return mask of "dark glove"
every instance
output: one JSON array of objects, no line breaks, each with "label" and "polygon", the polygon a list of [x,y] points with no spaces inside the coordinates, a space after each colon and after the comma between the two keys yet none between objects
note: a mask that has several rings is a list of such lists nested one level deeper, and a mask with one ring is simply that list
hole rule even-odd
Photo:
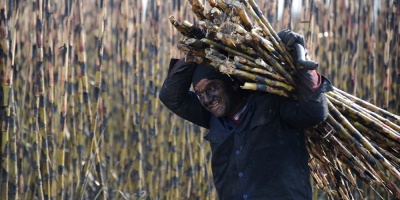
[{"label": "dark glove", "polygon": [[278,35],[280,38],[283,44],[285,44],[289,52],[289,53],[293,59],[296,66],[296,68],[302,68],[304,67],[308,69],[316,69],[318,65],[314,62],[305,60],[305,56],[307,52],[305,50],[305,41],[303,36],[295,32],[293,32],[288,29],[284,29],[279,32]]},{"label": "dark glove", "polygon": [[278,34],[281,40],[286,46],[292,58],[297,69],[296,77],[298,82],[298,98],[304,101],[308,101],[318,89],[320,91],[317,93],[323,92],[332,91],[333,89],[331,84],[329,80],[319,74],[316,70],[318,67],[318,63],[310,60],[306,60],[306,57],[308,57],[307,52],[304,48],[305,44],[305,41],[303,36],[297,33],[291,31],[287,29],[281,30]]},{"label": "dark glove", "polygon": [[281,30],[278,34],[281,40],[286,46],[290,54],[294,61],[294,63],[297,69],[302,68],[312,69],[316,69],[318,67],[317,63],[316,63],[312,61],[307,61],[305,60],[305,56],[307,53],[305,49],[305,41],[303,36],[295,32],[293,32],[287,29],[283,30]]},{"label": "dark glove", "polygon": [[315,62],[310,60],[306,60],[307,53],[304,48],[304,47],[297,43],[293,44],[296,54],[293,58],[297,69],[298,91],[299,98],[301,98],[304,100],[308,100],[309,97],[321,86],[322,82],[322,78],[321,75],[315,70],[318,68],[318,64]]},{"label": "dark glove", "polygon": [[290,51],[293,50],[293,44],[298,43],[304,47],[305,45],[305,40],[303,36],[295,32],[293,32],[288,29],[286,29],[279,31],[277,34],[281,40],[287,47]]},{"label": "dark glove", "polygon": [[305,40],[303,36],[297,33],[291,31],[287,29],[281,30],[278,34],[283,44],[285,44],[292,58],[297,70],[296,76],[298,84],[298,96],[300,100],[304,101],[308,101],[317,89],[319,89],[324,79],[316,70],[318,68],[318,64],[315,62],[310,60],[306,60],[307,52],[304,48],[305,44]]},{"label": "dark glove", "polygon": [[303,101],[307,101],[311,99],[314,94],[319,94],[325,92],[332,91],[333,87],[330,81],[326,78],[318,73],[316,70],[319,64],[306,58],[308,54],[304,47],[296,43],[292,46],[294,46],[296,52],[296,56],[294,57],[297,68],[297,70],[298,92],[299,99]]}]

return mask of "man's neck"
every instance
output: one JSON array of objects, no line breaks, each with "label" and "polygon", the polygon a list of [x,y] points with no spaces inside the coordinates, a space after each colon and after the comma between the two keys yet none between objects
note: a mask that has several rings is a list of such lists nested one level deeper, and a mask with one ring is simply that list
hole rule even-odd
[{"label": "man's neck", "polygon": [[234,124],[238,124],[240,121],[242,117],[243,112],[246,110],[247,105],[249,97],[251,96],[250,93],[245,93],[239,104],[240,105],[238,109],[234,114],[230,115],[230,118],[236,123]]}]

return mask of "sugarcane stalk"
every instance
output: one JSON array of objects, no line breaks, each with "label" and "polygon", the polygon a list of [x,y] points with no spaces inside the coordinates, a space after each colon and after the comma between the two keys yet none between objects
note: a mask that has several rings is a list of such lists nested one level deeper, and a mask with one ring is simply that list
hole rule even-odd
[{"label": "sugarcane stalk", "polygon": [[[69,89],[71,61],[72,57],[72,45],[71,22],[71,16],[72,9],[66,9],[63,18],[63,30],[66,30],[64,34],[62,35],[63,45],[61,49],[62,55],[62,67],[60,71],[61,76],[60,93],[60,101],[58,105],[61,105],[60,114],[57,138],[56,146],[57,150],[57,185],[53,189],[53,193],[60,199],[64,198],[67,192],[66,187],[69,177],[66,180],[65,175],[65,168],[69,168],[72,172],[71,164],[69,167],[65,165],[74,159],[67,159],[71,157],[74,151],[71,148],[71,153],[66,156],[66,150],[67,136],[66,130],[67,122],[68,100],[70,97],[68,94],[70,93]],[[75,132],[74,128],[68,130]],[[69,6],[68,1],[66,4],[68,8]],[[76,139],[74,135],[72,140]]]},{"label": "sugarcane stalk", "polygon": [[204,195],[204,191],[206,190],[205,184],[201,184],[201,180],[205,179],[205,153],[204,146],[202,145],[198,145],[199,152],[198,153],[198,164],[199,168],[198,173],[197,185],[198,187],[197,194],[200,198],[201,197],[203,193]]},{"label": "sugarcane stalk", "polygon": [[344,143],[340,142],[338,138],[333,135],[332,134],[331,138],[335,145],[335,146],[341,153],[346,159],[348,165],[350,163],[359,169],[359,176],[364,179],[365,182],[368,183],[373,180],[377,183],[381,185],[382,185],[382,181],[377,178],[378,175],[372,172],[365,167],[357,157],[352,154],[343,144]]},{"label": "sugarcane stalk", "polygon": [[400,136],[394,131],[390,128],[386,126],[381,122],[377,120],[376,120],[370,116],[367,116],[363,113],[353,109],[353,108],[348,106],[334,98],[328,93],[330,95],[327,95],[328,99],[333,103],[338,106],[342,108],[341,110],[342,110],[349,114],[349,116],[356,120],[357,120],[361,123],[363,123],[368,126],[374,129],[383,134],[387,137],[397,142],[400,142]]},{"label": "sugarcane stalk", "polygon": [[276,38],[279,38],[277,34],[273,31],[272,27],[270,26],[268,22],[266,23],[263,22],[263,18],[265,19],[262,14],[262,13],[258,7],[254,2],[255,1],[247,0],[242,0],[240,1],[244,4],[247,9],[251,14],[258,24],[262,29],[264,34],[267,35],[274,45],[277,50],[282,54],[285,59],[285,60],[288,65],[290,70],[294,71],[295,69],[291,59],[288,55],[290,55],[282,48],[283,44],[280,40],[276,42]]},{"label": "sugarcane stalk", "polygon": [[0,7],[0,29],[2,34],[0,36],[0,50],[2,53],[0,56],[0,70],[2,71],[1,84],[3,96],[1,100],[1,104],[2,106],[0,115],[1,123],[1,147],[0,151],[2,156],[1,157],[1,173],[2,177],[1,190],[1,199],[8,199],[9,193],[9,167],[10,163],[9,130],[9,119],[11,112],[10,98],[10,93],[12,90],[12,86],[13,70],[8,60],[9,44],[8,35],[7,6],[5,2],[1,2]]},{"label": "sugarcane stalk", "polygon": [[[383,170],[378,170],[380,171],[377,171],[385,184],[387,190],[392,192],[394,197],[396,198],[400,198],[400,190],[396,184],[388,177],[387,178],[387,174],[385,174]],[[384,168],[378,161],[378,165],[381,169]]]},{"label": "sugarcane stalk", "polygon": [[261,49],[258,45],[254,45],[253,48],[261,55],[264,60],[268,61],[268,62],[273,68],[274,69],[288,81],[292,86],[296,86],[297,85],[292,76],[274,57],[270,55],[266,52]]},{"label": "sugarcane stalk", "polygon": [[[76,150],[78,154],[78,163],[77,167],[81,168],[81,163],[84,159],[85,156],[84,151],[85,144],[84,143],[84,116],[83,118],[84,112],[83,110],[84,106],[83,88],[82,73],[76,68],[79,68],[78,64],[76,64],[74,68],[78,71],[76,83],[77,87],[77,93],[76,97],[77,105],[77,109],[75,114],[76,118],[77,130],[77,143]],[[80,184],[80,179],[78,175],[77,180],[79,181],[75,183],[75,187],[78,188]],[[76,170],[82,174],[81,169]]]},{"label": "sugarcane stalk", "polygon": [[[363,181],[367,184],[369,185],[374,184],[374,183],[370,177],[369,174],[365,174],[366,172],[370,172],[365,170],[364,171],[356,166],[349,158],[341,154],[338,154],[337,157],[340,161],[354,173]],[[355,180],[351,181],[354,182],[354,181]],[[379,182],[381,182],[380,180]]]},{"label": "sugarcane stalk", "polygon": [[243,27],[239,24],[235,23],[231,24],[234,26],[234,30],[233,28],[234,32],[235,32],[242,36],[244,36],[248,34],[248,31]]},{"label": "sugarcane stalk", "polygon": [[375,143],[371,142],[371,143],[381,154],[385,156],[385,158],[389,158],[388,159],[397,170],[400,166],[400,159],[392,154],[386,150],[382,148]]},{"label": "sugarcane stalk", "polygon": [[224,12],[225,13],[230,14],[231,12],[230,8],[229,8],[228,4],[223,1],[219,0],[215,1],[216,0],[208,0],[206,1],[210,4],[209,5],[215,8],[217,8]]},{"label": "sugarcane stalk", "polygon": [[172,147],[174,148],[171,148],[172,152],[172,161],[171,165],[172,173],[171,182],[172,184],[171,189],[173,190],[173,194],[175,195],[171,195],[172,199],[179,199],[180,197],[179,190],[178,192],[179,182],[179,172],[178,157],[177,142],[177,138],[176,134],[172,134]]},{"label": "sugarcane stalk", "polygon": [[[267,34],[274,45],[278,50],[284,57],[288,65],[291,70],[295,70],[295,66],[293,65],[293,61],[291,57],[288,55],[290,55],[286,49],[286,47],[280,39],[279,37],[273,29],[269,22],[268,21],[264,16],[262,12],[254,0],[248,0],[249,3],[256,14],[260,19],[260,20],[262,23],[262,27],[265,32]],[[265,27],[269,30],[267,31],[264,30],[264,28],[265,30],[264,26]],[[247,0],[243,0],[243,2],[247,2]]]},{"label": "sugarcane stalk", "polygon": [[381,164],[398,180],[400,180],[400,174],[397,169],[396,169],[388,162],[386,158],[381,155],[371,144],[367,139],[365,139],[359,131],[353,127],[347,119],[340,114],[340,113],[333,105],[330,101],[328,101],[328,105],[331,113],[335,117],[342,122],[346,129],[353,134],[355,138],[361,142],[364,147],[368,149],[370,153],[374,156],[377,161]]},{"label": "sugarcane stalk", "polygon": [[190,192],[192,189],[192,184],[195,178],[194,176],[194,172],[195,168],[194,163],[192,152],[193,152],[192,142],[191,138],[192,138],[194,134],[193,131],[193,127],[191,127],[187,124],[189,123],[185,123],[185,140],[187,141],[185,147],[187,148],[187,152],[188,156],[187,157],[184,161],[184,165],[183,169],[187,172],[185,173],[188,179],[187,181],[187,185],[186,198],[190,198]]},{"label": "sugarcane stalk", "polygon": [[[84,35],[80,34],[81,28],[79,24],[75,26],[75,30],[78,34],[74,34],[74,45],[71,45],[69,53],[72,53],[72,46],[79,47],[74,51],[73,64],[72,68],[74,72],[70,74],[72,80],[72,76],[76,74],[76,80],[70,84],[72,85],[76,85],[76,94],[74,99],[71,99],[72,102],[76,101],[77,108],[75,111],[73,116],[76,118],[76,144],[77,160],[74,172],[73,189],[74,193],[70,195],[76,196],[79,195],[79,188],[84,186],[79,185],[81,182],[82,166],[81,166],[85,156],[84,151],[85,146],[84,141],[85,137],[84,128],[84,109],[85,107],[86,89],[84,90],[83,82],[85,82],[83,74],[86,74],[86,71],[81,70],[86,68],[84,60],[85,57],[84,46],[80,44],[82,43],[82,38],[84,38]],[[72,13],[72,8],[75,8],[75,4],[73,4],[70,0],[65,3],[65,12],[64,17],[69,19],[72,16],[77,15],[76,12]],[[79,15],[78,17],[78,21],[82,21]],[[72,94],[68,97],[72,98]]]},{"label": "sugarcane stalk", "polygon": [[[348,141],[352,144],[351,148],[352,146],[356,152],[359,152],[369,164],[376,168],[376,162],[366,151],[363,147],[362,144],[351,135],[350,134],[342,125],[342,124],[337,121],[336,120],[332,115],[328,115],[328,117],[326,120],[333,128],[344,140],[350,140]],[[327,105],[331,105],[330,108],[330,109],[334,110],[335,108],[330,104]]]},{"label": "sugarcane stalk", "polygon": [[339,93],[353,101],[357,104],[363,107],[376,113],[378,113],[384,117],[387,117],[393,120],[397,123],[399,122],[400,118],[400,116],[396,115],[378,107],[370,103],[359,98],[349,94],[335,87],[334,90],[334,91]]},{"label": "sugarcane stalk", "polygon": [[16,116],[16,112],[14,96],[15,95],[14,90],[15,86],[14,85],[14,80],[13,78],[15,66],[15,59],[16,37],[16,24],[18,20],[19,16],[19,5],[13,5],[13,2],[10,2],[10,16],[11,16],[9,21],[11,41],[10,50],[11,55],[10,58],[11,63],[10,64],[11,68],[9,72],[10,77],[8,77],[10,89],[8,98],[10,98],[8,102],[8,107],[5,108],[7,115],[8,115],[7,109],[11,109],[9,111],[8,121],[7,119],[8,126],[10,145],[9,150],[10,148],[9,161],[9,175],[8,180],[9,178],[8,188],[9,190],[8,195],[8,199],[12,200],[15,199],[15,200],[20,198],[18,194],[18,183],[19,185],[18,177],[18,173],[17,150],[18,152],[17,145],[17,140],[20,138],[17,138]]},{"label": "sugarcane stalk", "polygon": [[[313,179],[316,181],[317,185],[318,188],[324,190],[328,196],[331,196],[332,194],[331,190],[328,189],[328,184],[326,180],[324,175],[321,175],[321,174],[320,170],[319,170],[314,158],[312,156],[311,160],[312,159],[309,163],[310,167],[310,173]],[[333,199],[333,197],[330,198]]]},{"label": "sugarcane stalk", "polygon": [[[202,29],[206,29],[210,32],[218,32],[220,29],[221,28],[212,22],[208,20],[202,20],[204,21],[200,21],[198,22],[198,26],[204,28]],[[206,34],[209,35],[209,34],[210,33]]]},{"label": "sugarcane stalk", "polygon": [[265,84],[261,84],[255,83],[245,82],[243,86],[240,87],[243,89],[250,90],[254,90],[267,92],[281,96],[289,98],[294,98],[293,94],[291,94],[281,89],[272,87]]},{"label": "sugarcane stalk", "polygon": [[265,62],[264,61],[263,59],[259,58],[258,57],[255,61],[255,62],[257,65],[262,67],[262,68],[267,70],[275,74],[278,74],[278,72],[276,72],[276,70]]},{"label": "sugarcane stalk", "polygon": [[233,75],[239,78],[250,80],[259,83],[263,83],[269,86],[281,88],[289,93],[293,92],[295,89],[295,88],[283,82],[278,81],[269,79],[265,77],[254,74],[238,69],[232,68],[234,67],[229,67],[225,65],[219,65],[219,70],[223,73],[230,74],[228,75]]},{"label": "sugarcane stalk", "polygon": [[[129,147],[129,134],[131,130],[129,125],[132,113],[132,107],[134,106],[129,103],[129,92],[132,84],[130,84],[131,79],[126,78],[133,76],[131,71],[128,71],[130,63],[131,54],[134,48],[128,48],[131,44],[130,39],[129,41],[130,34],[124,34],[129,33],[130,27],[128,22],[129,18],[124,16],[130,16],[132,15],[129,10],[128,2],[129,1],[125,0],[120,2],[120,12],[118,16],[118,22],[122,28],[121,32],[119,33],[120,45],[121,50],[118,52],[117,65],[122,67],[123,73],[114,74],[119,76],[116,79],[121,81],[121,86],[123,89],[121,95],[122,103],[120,106],[121,109],[125,110],[124,114],[120,117],[121,136],[122,140],[120,144],[120,148],[115,150],[115,159],[111,159],[120,161],[118,166],[127,166],[131,157],[128,151]],[[111,166],[116,169],[111,173],[112,180],[124,182],[127,178],[127,170],[121,170],[116,166]],[[123,191],[125,190],[125,184],[118,184],[114,186],[114,190]],[[122,198],[122,193],[118,193],[113,197],[117,199]],[[110,191],[113,191],[112,187],[110,187]],[[111,83],[115,84],[113,80]],[[153,191],[148,191],[151,193]]]},{"label": "sugarcane stalk", "polygon": [[103,42],[105,36],[104,33],[106,16],[105,15],[105,0],[100,0],[98,3],[98,23],[99,25],[97,39],[97,56],[95,76],[94,85],[93,83],[94,89],[94,95],[92,111],[93,117],[91,126],[93,126],[88,130],[92,130],[94,135],[93,140],[93,146],[95,153],[95,165],[100,181],[100,198],[107,199],[107,187],[103,184],[105,184],[103,173],[103,167],[101,163],[99,152],[99,148],[97,144],[95,135],[97,126],[99,106],[99,99],[101,91],[101,87],[103,64],[103,53],[104,49]]},{"label": "sugarcane stalk", "polygon": [[252,67],[253,68],[260,68],[279,76],[277,72],[275,72],[275,71],[272,67],[265,63],[262,59],[258,58],[255,61],[255,62],[250,61],[242,57],[238,56],[234,56],[234,61],[241,64]]},{"label": "sugarcane stalk", "polygon": [[239,41],[237,41],[228,35],[220,32],[217,33],[217,37],[222,43],[222,44],[226,45],[226,46],[231,48],[235,48],[239,51],[248,55],[252,57],[258,57],[257,53],[252,48],[245,45]]},{"label": "sugarcane stalk", "polygon": [[172,16],[169,16],[170,21],[173,26],[183,35],[187,37],[190,37],[190,35],[189,31],[176,20],[175,17],[171,15]]},{"label": "sugarcane stalk", "polygon": [[250,31],[253,27],[253,25],[249,17],[245,11],[246,10],[242,9],[239,1],[235,0],[232,4],[235,6],[232,8],[233,12],[233,14],[239,17],[242,25],[243,25],[246,30]]},{"label": "sugarcane stalk", "polygon": [[[69,187],[74,189],[79,181],[78,179],[80,174],[81,152],[79,152],[80,147],[82,138],[82,134],[78,131],[79,115],[78,109],[76,107],[76,91],[75,86],[77,86],[77,81],[75,77],[75,72],[76,72],[75,68],[74,59],[72,56],[73,46],[72,40],[70,39],[69,51],[68,52],[69,56],[68,60],[70,61],[68,68],[69,68],[68,77],[68,100],[69,120],[67,120],[67,127],[71,127],[69,129],[71,133],[71,138],[69,141],[68,149],[72,152],[70,154],[71,158],[71,162],[68,167],[69,171],[69,177],[70,183]],[[73,193],[69,195],[73,195]]]},{"label": "sugarcane stalk", "polygon": [[[329,122],[337,132],[347,139],[351,139],[350,140],[353,145],[351,146],[353,147],[364,156],[364,160],[368,163],[375,169],[376,169],[376,173],[378,173],[380,178],[382,179],[384,184],[389,188],[390,188],[390,191],[394,192],[397,197],[400,193],[396,192],[400,190],[388,179],[386,174],[383,174],[379,167],[380,165],[381,167],[380,162],[376,162],[366,151],[358,141],[346,131],[344,127],[340,124],[330,115],[328,115],[327,122]],[[332,104],[328,102],[329,104],[330,109],[334,109]]]},{"label": "sugarcane stalk", "polygon": [[67,80],[68,82],[68,65],[69,65],[68,61],[69,57],[68,54],[69,48],[70,47],[65,44],[64,45],[64,62],[63,77],[62,79],[64,83],[62,85],[61,102],[60,119],[58,139],[58,146],[59,150],[58,159],[58,183],[57,192],[58,190],[57,196],[58,198],[63,199],[65,194],[65,181],[64,177],[65,159],[65,148],[66,144],[65,137],[65,128],[67,115],[68,103]]},{"label": "sugarcane stalk", "polygon": [[217,63],[223,64],[229,60],[227,56],[221,53],[216,49],[212,48],[206,48],[205,51],[206,55],[206,59],[208,57],[209,60],[219,62]]},{"label": "sugarcane stalk", "polygon": [[203,13],[204,9],[204,5],[199,1],[201,0],[189,0],[190,5],[191,3],[192,9],[192,10],[195,15],[199,20],[203,20],[206,19],[206,18]]},{"label": "sugarcane stalk", "polygon": [[234,64],[236,68],[247,71],[251,73],[259,74],[266,77],[266,78],[270,78],[281,82],[286,82],[286,79],[281,76],[277,74],[272,73],[266,70],[258,68],[253,68],[249,66],[241,64],[242,63],[236,62]]},{"label": "sugarcane stalk", "polygon": [[234,56],[234,61],[240,63],[244,65],[247,65],[254,68],[259,68],[259,66],[254,62],[247,60],[247,59],[240,56]]},{"label": "sugarcane stalk", "polygon": [[183,52],[185,52],[185,54],[189,54],[188,53],[195,55],[193,56],[201,57],[205,57],[205,48],[195,48],[189,45],[190,44],[178,43],[177,46],[177,48]]},{"label": "sugarcane stalk", "polygon": [[[323,183],[320,185],[319,185],[325,192],[326,190],[327,195],[331,196],[334,199],[339,198],[339,194],[338,189],[336,191],[334,191],[330,189],[330,185],[327,177],[333,177],[332,173],[330,173],[330,169],[328,165],[325,163],[324,158],[322,161],[320,155],[319,158],[315,157],[313,157],[313,161],[318,160],[319,162],[318,161],[319,166],[314,169],[315,173],[313,177],[318,177],[317,180],[318,181]],[[334,182],[335,187],[340,188],[336,186],[337,184],[338,183]],[[310,148],[310,150],[315,152],[316,151],[312,149],[314,148]],[[315,154],[316,156],[319,154]]]},{"label": "sugarcane stalk", "polygon": [[[40,152],[35,151],[39,151],[38,146],[38,141],[36,138],[36,123],[36,113],[35,115],[36,107],[34,101],[35,100],[32,100],[32,104],[30,104],[29,111],[31,117],[28,118],[29,128],[30,134],[28,134],[29,137],[32,142],[32,149],[33,153],[31,162],[28,164],[32,164],[33,169],[34,171],[28,178],[26,182],[26,187],[27,185],[28,190],[25,194],[25,197],[29,199],[33,199],[36,191],[36,180],[39,176],[40,178],[40,184],[42,184],[41,179],[40,169],[38,168],[38,164],[40,165],[39,159]],[[39,191],[37,195],[39,199],[43,199],[43,189],[42,186],[38,185],[38,187],[41,187],[41,194]],[[23,161],[23,154],[25,150],[25,148],[21,148],[20,151],[20,160]],[[29,84],[29,90],[31,91],[35,91],[34,86],[33,84]],[[27,169],[28,163],[21,163],[21,165],[24,164],[23,169]],[[24,176],[20,176],[20,181],[22,178]],[[33,77],[32,75],[28,77]],[[32,66],[31,64],[30,67]]]},{"label": "sugarcane stalk", "polygon": [[45,198],[50,198],[52,194],[51,190],[52,180],[51,164],[50,163],[49,150],[48,148],[49,144],[47,133],[46,104],[44,73],[43,60],[43,23],[42,16],[43,18],[42,5],[42,0],[37,0],[36,3],[37,7],[36,22],[36,45],[37,49],[36,68],[36,82],[38,90],[39,100],[39,111],[38,120],[39,130],[41,137],[41,153],[42,171],[44,178],[43,186]]},{"label": "sugarcane stalk", "polygon": [[[34,187],[36,190],[37,199],[38,197],[40,200],[44,200],[44,194],[42,178],[40,167],[40,156],[39,141],[40,143],[39,137],[40,139],[39,134],[37,126],[37,121],[34,119],[32,127],[32,131],[34,135],[33,146],[33,157],[32,166],[35,172],[34,180],[32,180],[32,183],[35,183]],[[33,193],[35,192],[33,191],[32,191]]]},{"label": "sugarcane stalk", "polygon": [[141,136],[142,135],[138,134],[137,149],[138,154],[137,161],[136,159],[137,164],[134,169],[136,174],[137,172],[138,180],[135,186],[137,193],[136,191],[136,195],[140,198],[143,198],[145,194],[144,182],[143,165],[143,157],[140,155],[144,155],[143,153],[143,149],[142,145],[143,141]]},{"label": "sugarcane stalk", "polygon": [[400,143],[398,143],[386,137],[373,129],[369,128],[365,126],[359,122],[353,119],[349,119],[349,120],[354,127],[358,130],[364,134],[372,140],[378,143],[380,143],[380,146],[388,148],[392,148],[397,151],[399,151],[400,149]]},{"label": "sugarcane stalk", "polygon": [[[43,25],[44,33],[44,45],[43,47],[45,72],[47,72],[45,75],[45,80],[47,84],[47,94],[48,102],[46,103],[47,121],[47,130],[49,134],[47,135],[49,153],[48,156],[51,160],[56,160],[55,153],[56,145],[54,139],[56,135],[54,119],[56,106],[54,102],[55,91],[54,88],[54,58],[53,39],[53,35],[52,26],[54,22],[54,17],[52,16],[52,12],[50,2],[47,0],[43,3],[44,13],[44,17],[45,17]],[[55,180],[56,174],[54,169],[55,165],[50,165],[51,171],[51,192],[50,197],[55,198],[57,192],[56,190],[57,184]]]},{"label": "sugarcane stalk", "polygon": [[362,107],[358,107],[360,108],[371,116],[384,124],[388,126],[394,131],[400,134],[400,126],[396,124],[385,118],[384,118],[376,113],[373,112],[366,109]]},{"label": "sugarcane stalk", "polygon": [[198,48],[202,49],[207,47],[207,45],[200,40],[199,40],[195,38],[190,38],[186,40],[185,39],[184,43],[194,48],[198,49]]},{"label": "sugarcane stalk", "polygon": [[364,113],[368,118],[372,118],[374,121],[381,122],[380,125],[380,126],[384,126],[382,123],[390,127],[394,133],[395,132],[400,133],[400,126],[379,115],[359,105],[348,99],[340,93],[336,92],[329,92],[327,94],[338,100],[339,100],[344,104],[356,110],[356,111]]},{"label": "sugarcane stalk", "polygon": [[83,16],[81,6],[82,2],[79,0],[77,2],[77,17],[79,21],[75,30],[78,31],[77,35],[79,35],[78,54],[78,62],[80,66],[81,79],[82,83],[82,91],[83,99],[86,115],[86,117],[89,129],[89,137],[90,139],[87,148],[85,163],[82,168],[80,182],[78,186],[77,191],[75,199],[82,198],[87,179],[87,176],[89,172],[89,167],[91,164],[92,160],[90,159],[94,148],[94,144],[96,141],[92,127],[93,127],[93,117],[91,109],[91,104],[89,100],[90,99],[89,94],[89,87],[87,75],[86,57],[85,46],[85,36],[83,28]]},{"label": "sugarcane stalk", "polygon": [[[26,198],[26,190],[22,190],[28,187],[28,191],[29,191],[29,187],[26,180],[27,180],[35,175],[35,174],[34,170],[29,176],[25,177],[24,176],[24,172],[27,167],[25,166],[29,163],[27,161],[23,159],[24,157],[23,153],[24,147],[21,145],[17,144],[17,178],[18,183],[17,187],[18,197],[21,198]],[[15,122],[17,127],[20,127],[20,118],[18,117],[20,113],[20,110],[15,108],[15,117],[16,115]],[[17,86],[15,87],[20,89],[20,93],[24,94],[25,90],[26,92],[26,87],[21,87],[27,83],[19,83],[21,84],[14,84]],[[15,59],[17,60],[23,57],[21,51],[20,51],[13,53],[14,57],[14,61]],[[20,141],[22,137],[22,132],[17,129],[16,137],[16,141]],[[20,37],[17,33],[15,41],[19,41]],[[27,121],[28,127],[30,127],[30,122],[29,117]],[[31,134],[29,137],[32,142],[32,135]],[[26,112],[30,114],[30,111]],[[30,110],[32,109],[28,109],[26,110]],[[18,8],[17,11],[19,10]]]},{"label": "sugarcane stalk", "polygon": [[10,139],[10,143],[9,168],[9,179],[8,190],[9,188],[8,196],[9,194],[8,199],[12,200],[13,199],[19,199],[18,190],[18,183],[19,185],[18,176],[17,154],[17,137],[16,122],[15,124],[16,117],[14,97],[14,91],[15,90],[11,89],[10,94],[10,105],[12,106],[10,109],[9,124],[9,130],[10,134],[9,139]]},{"label": "sugarcane stalk", "polygon": [[249,32],[250,35],[254,41],[259,43],[263,47],[271,54],[276,57],[280,59],[280,60],[284,60],[283,56],[278,52],[274,49],[273,44],[269,41],[260,36],[254,28],[251,32]]},{"label": "sugarcane stalk", "polygon": [[204,33],[197,27],[191,23],[186,20],[185,19],[182,23],[182,24],[186,29],[188,31],[190,35],[188,36],[200,39],[205,37]]},{"label": "sugarcane stalk", "polygon": [[212,45],[213,45],[219,49],[223,50],[238,56],[244,57],[244,58],[253,62],[255,61],[255,59],[251,57],[246,54],[239,52],[233,49],[221,44],[206,38],[202,38],[204,39],[200,40],[207,44]]},{"label": "sugarcane stalk", "polygon": [[[335,177],[342,177],[347,181],[349,181],[343,174],[341,169],[337,166],[336,159],[329,160],[328,157],[329,155],[326,154],[326,150],[325,145],[324,145],[321,143],[310,142],[311,144],[315,144],[309,148],[313,153],[314,157],[321,161],[324,165],[323,166],[328,170],[325,170],[328,175],[332,177],[334,173],[340,175]],[[330,150],[332,150],[331,147]],[[332,180],[334,179],[332,178],[331,178]],[[339,183],[334,183],[337,184]]]}]

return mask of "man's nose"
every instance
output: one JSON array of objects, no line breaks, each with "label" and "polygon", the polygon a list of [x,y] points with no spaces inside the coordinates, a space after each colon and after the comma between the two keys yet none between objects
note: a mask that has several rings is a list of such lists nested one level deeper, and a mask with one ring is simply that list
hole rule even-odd
[{"label": "man's nose", "polygon": [[210,103],[212,98],[211,99],[211,95],[206,92],[203,94],[203,100],[205,104],[206,104]]}]

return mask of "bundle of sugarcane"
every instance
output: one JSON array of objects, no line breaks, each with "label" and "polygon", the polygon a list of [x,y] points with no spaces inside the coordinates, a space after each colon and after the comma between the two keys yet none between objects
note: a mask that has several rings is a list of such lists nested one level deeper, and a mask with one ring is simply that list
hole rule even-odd
[{"label": "bundle of sugarcane", "polygon": [[[324,122],[308,130],[306,139],[311,157],[309,164],[312,176],[318,188],[323,189],[330,199],[354,199],[354,191],[363,196],[358,179],[361,180],[373,190],[377,186],[396,198],[400,198],[400,191],[397,186],[400,181],[400,128],[399,123],[400,117],[334,87],[334,90],[326,93],[328,98],[329,116]],[[298,63],[294,65],[293,60],[287,49],[260,10],[254,0],[234,0],[228,3],[222,1],[208,0],[209,10],[198,0],[189,0],[198,21],[194,24],[187,21],[179,22],[171,15],[170,20],[173,25],[184,37],[177,46],[182,51],[193,55],[186,58],[199,63],[206,59],[214,66],[222,72],[236,77],[244,82],[243,89],[264,91],[289,98],[296,98],[296,71],[304,66]],[[377,195],[382,194],[376,190]]]}]

